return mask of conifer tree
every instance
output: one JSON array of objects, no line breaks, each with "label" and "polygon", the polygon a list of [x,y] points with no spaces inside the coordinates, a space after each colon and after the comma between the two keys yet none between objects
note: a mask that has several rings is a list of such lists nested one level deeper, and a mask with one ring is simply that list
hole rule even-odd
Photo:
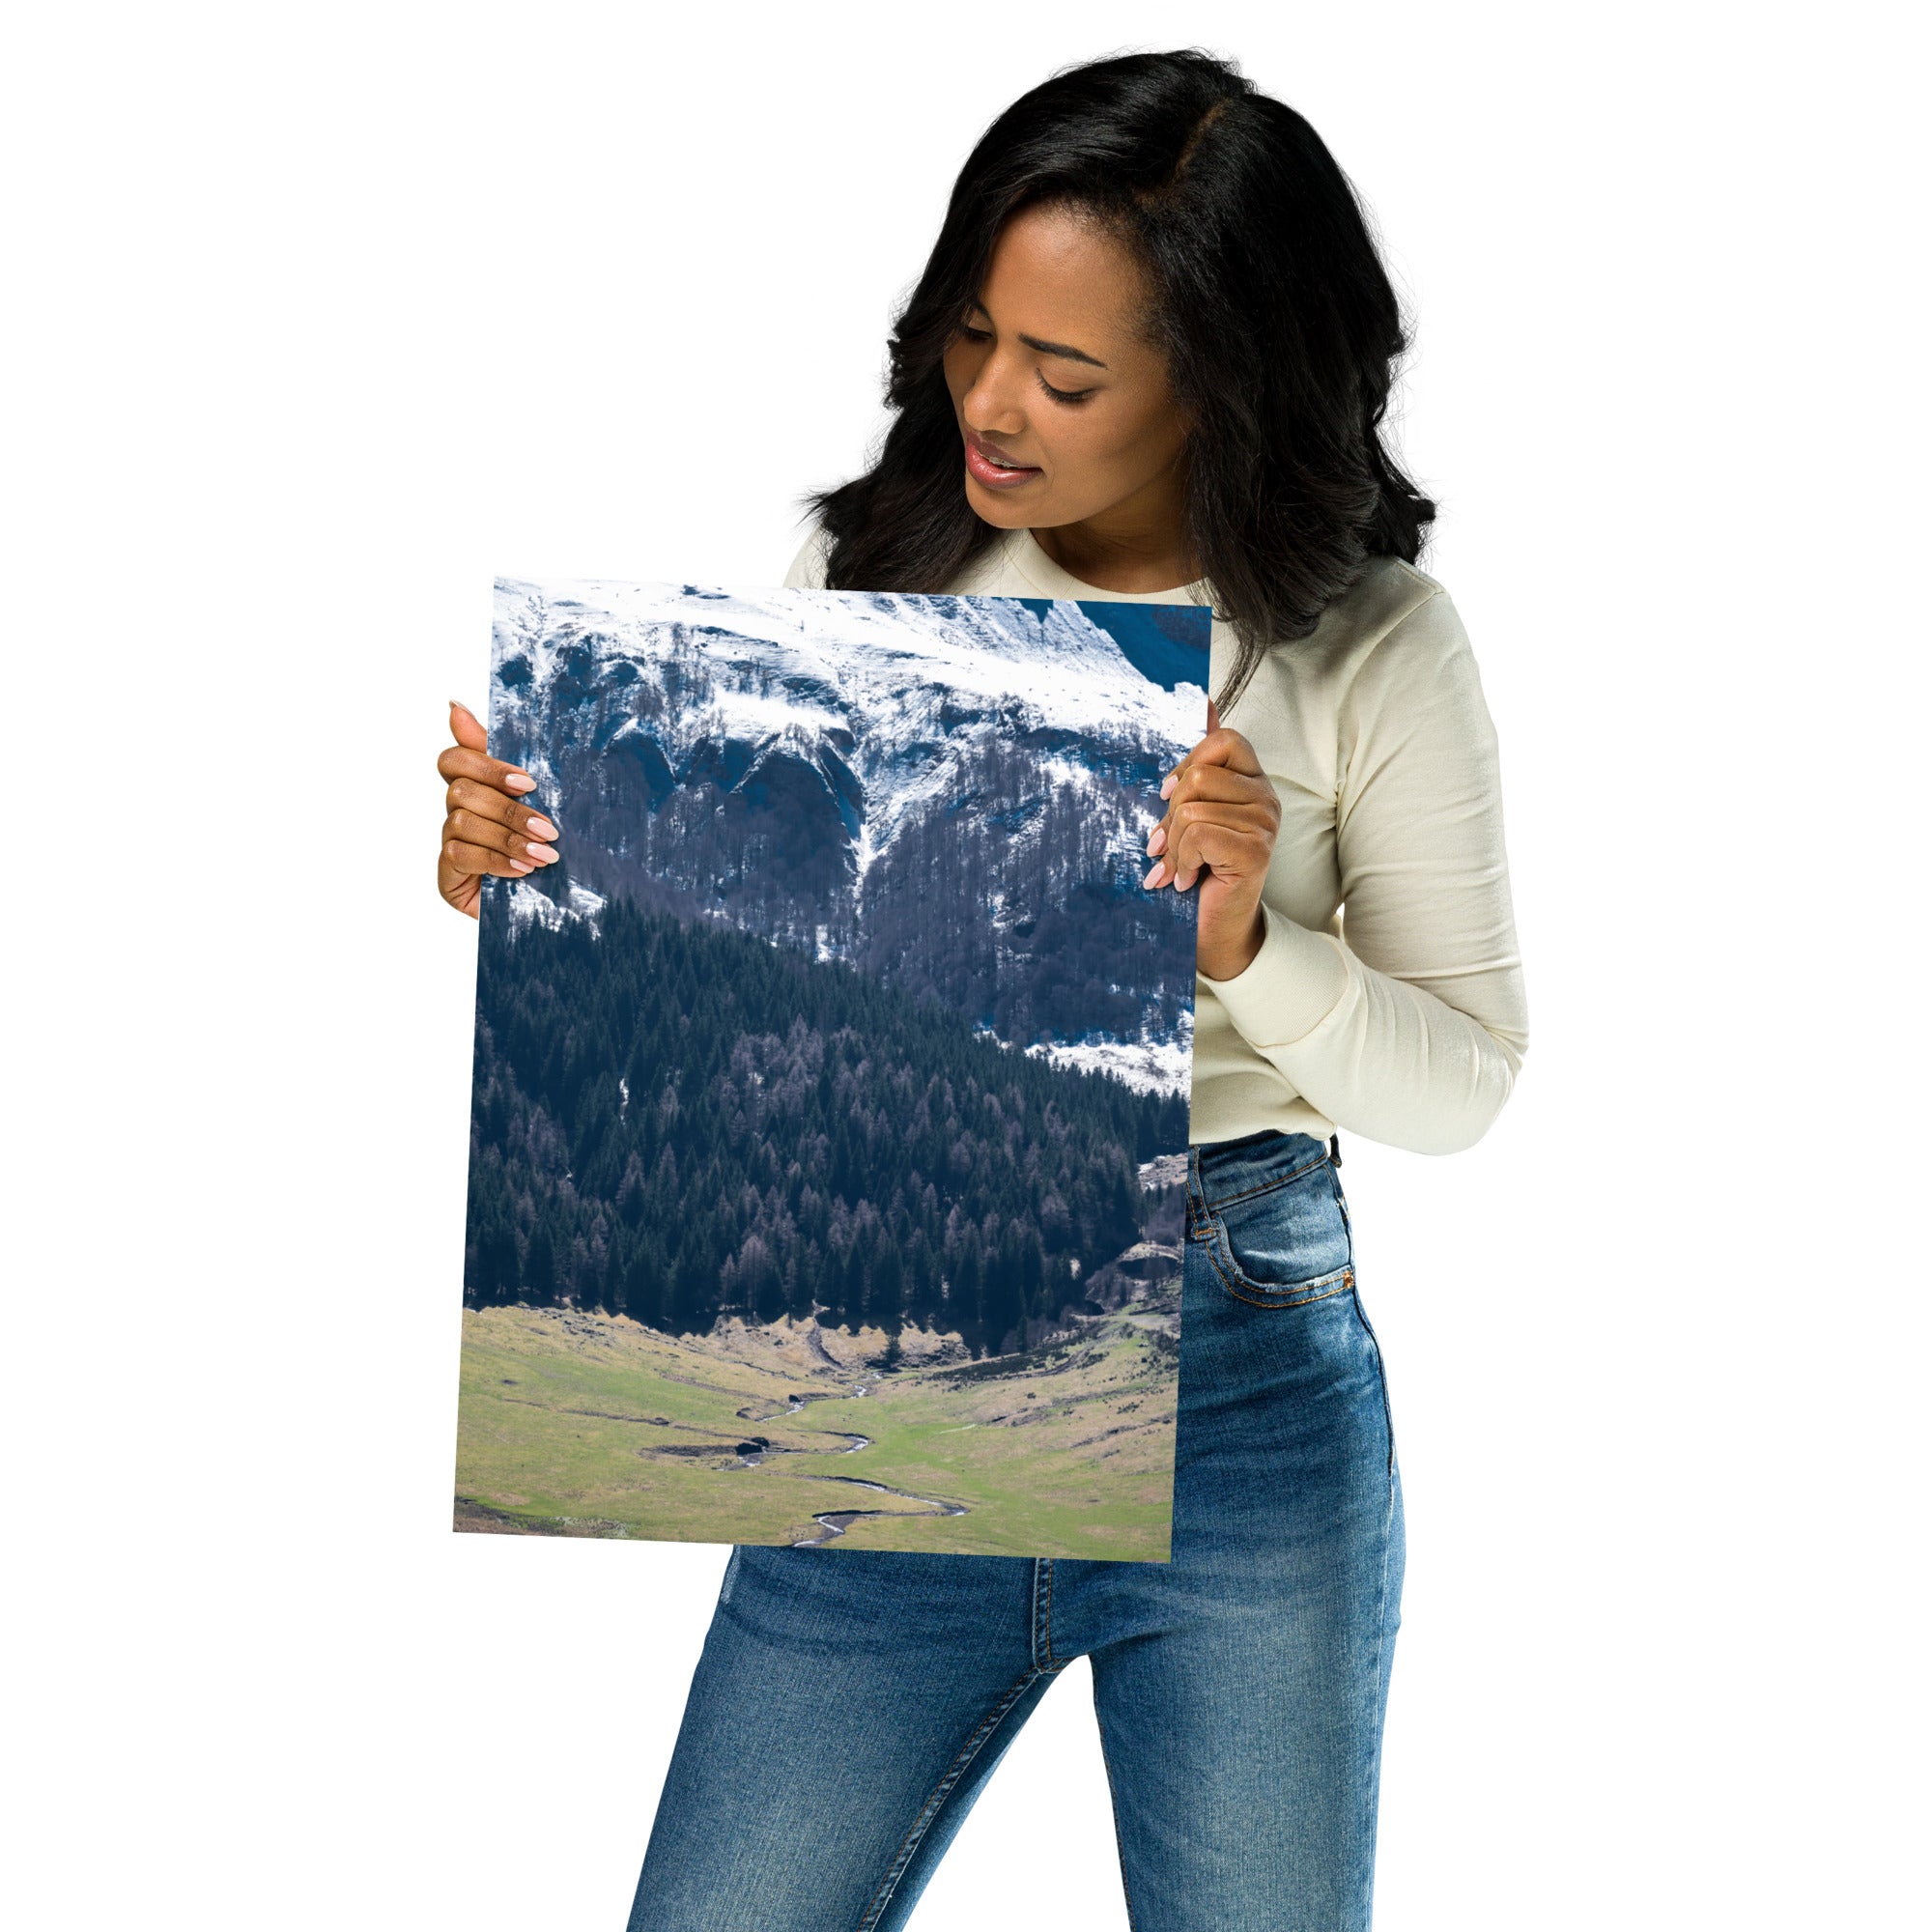
[{"label": "conifer tree", "polygon": [[725,1302],[727,1261],[740,1272],[727,1292],[762,1319],[823,1308],[831,1323],[942,1321],[991,1347],[1029,1314],[1052,1314],[1071,1282],[1070,1261],[1089,1272],[1139,1236],[1137,1156],[1185,1145],[1186,1103],[1006,1051],[975,1034],[969,1019],[853,972],[728,929],[687,925],[613,897],[598,920],[507,926],[501,893],[487,889],[479,980],[466,1293],[469,1299],[575,1297],[671,1328],[704,1329]]}]

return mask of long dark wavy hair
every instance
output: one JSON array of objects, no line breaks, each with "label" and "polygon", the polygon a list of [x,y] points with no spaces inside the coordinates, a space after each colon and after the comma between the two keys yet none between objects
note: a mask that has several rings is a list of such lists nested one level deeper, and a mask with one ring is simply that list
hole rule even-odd
[{"label": "long dark wavy hair", "polygon": [[1022,207],[1072,205],[1102,220],[1135,254],[1153,293],[1148,326],[1191,425],[1184,470],[1187,534],[1220,617],[1235,629],[1239,655],[1220,701],[1225,712],[1269,649],[1309,635],[1325,606],[1378,554],[1415,562],[1435,510],[1383,446],[1382,424],[1397,363],[1408,346],[1398,300],[1352,187],[1309,122],[1223,61],[1198,49],[1115,56],[1062,71],[1020,98],[989,127],[962,168],[931,256],[893,327],[886,402],[894,414],[872,469],[809,499],[830,539],[826,582],[835,589],[938,591],[1001,534],[975,514],[963,492],[961,441],[941,358],[980,291],[999,229]]}]

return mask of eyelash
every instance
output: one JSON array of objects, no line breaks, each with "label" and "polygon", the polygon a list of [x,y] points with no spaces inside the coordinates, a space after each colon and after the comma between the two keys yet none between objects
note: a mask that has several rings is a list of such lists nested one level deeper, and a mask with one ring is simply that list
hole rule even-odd
[{"label": "eyelash", "polygon": [[1047,396],[1059,403],[1071,406],[1083,403],[1092,396],[1093,390],[1064,391],[1054,387],[1036,372],[1039,385]]},{"label": "eyelash", "polygon": [[[1047,397],[1062,405],[1074,406],[1089,400],[1094,392],[1090,389],[1069,391],[1057,389],[1036,371],[1036,377],[1041,389]],[[991,340],[990,331],[977,328],[967,325],[961,325],[959,333],[968,341],[980,342]]]}]

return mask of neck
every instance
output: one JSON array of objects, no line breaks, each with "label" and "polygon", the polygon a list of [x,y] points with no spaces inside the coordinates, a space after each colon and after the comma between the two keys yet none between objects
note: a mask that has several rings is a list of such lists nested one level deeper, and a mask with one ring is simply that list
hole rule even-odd
[{"label": "neck", "polygon": [[1149,593],[1183,587],[1199,580],[1200,566],[1186,538],[1179,490],[1171,487],[1151,490],[1083,522],[1032,529],[1032,534],[1052,561],[1071,576],[1095,587],[1132,593]]}]

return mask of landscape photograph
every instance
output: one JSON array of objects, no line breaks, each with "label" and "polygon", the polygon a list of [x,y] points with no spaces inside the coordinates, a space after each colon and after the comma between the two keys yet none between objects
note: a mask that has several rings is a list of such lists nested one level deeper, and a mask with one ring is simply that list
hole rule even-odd
[{"label": "landscape photograph", "polygon": [[531,773],[564,859],[526,880],[488,882],[480,922],[454,1524],[466,1531],[1165,1560],[1169,1548],[1194,973],[1193,896],[1140,887],[1162,778],[1205,729],[1208,611],[1189,607],[507,581],[496,584],[490,749]]}]

